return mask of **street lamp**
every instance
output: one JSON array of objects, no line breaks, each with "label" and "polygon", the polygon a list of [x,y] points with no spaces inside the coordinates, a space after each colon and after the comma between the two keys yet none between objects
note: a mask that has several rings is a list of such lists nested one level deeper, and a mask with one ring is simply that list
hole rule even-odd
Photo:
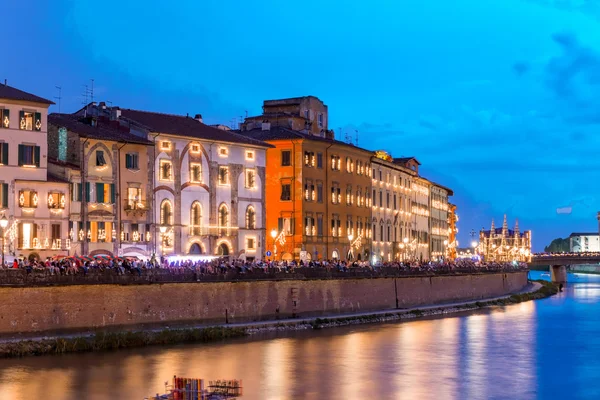
[{"label": "street lamp", "polygon": [[1,219],[0,220],[0,226],[2,229],[1,233],[2,235],[2,256],[1,260],[2,264],[2,267],[4,267],[4,260],[5,262],[4,255],[4,243],[5,237],[4,239],[5,228],[6,228],[8,224],[8,220],[6,218],[4,214],[3,214]]},{"label": "street lamp", "polygon": [[448,240],[444,240],[443,243],[444,247],[443,252],[444,259],[446,256],[447,250]]},{"label": "street lamp", "polygon": [[278,232],[276,229],[272,229],[270,233],[273,240],[273,258],[275,258],[276,250],[276,245],[275,240],[277,236]]}]

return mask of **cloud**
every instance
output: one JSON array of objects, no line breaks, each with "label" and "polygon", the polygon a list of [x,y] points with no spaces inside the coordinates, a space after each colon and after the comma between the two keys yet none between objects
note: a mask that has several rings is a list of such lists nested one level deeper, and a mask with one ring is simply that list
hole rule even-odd
[{"label": "cloud", "polygon": [[562,52],[559,56],[551,58],[547,63],[545,69],[546,83],[550,90],[560,99],[577,102],[577,106],[598,106],[600,85],[600,54],[594,50],[580,44],[576,36],[571,33],[560,32],[553,35],[552,39],[560,48]]}]

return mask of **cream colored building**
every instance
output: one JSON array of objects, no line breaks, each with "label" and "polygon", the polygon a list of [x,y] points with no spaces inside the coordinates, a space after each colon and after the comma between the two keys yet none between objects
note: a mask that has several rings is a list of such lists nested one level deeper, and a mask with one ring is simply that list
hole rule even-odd
[{"label": "cream colored building", "polygon": [[46,257],[66,252],[70,246],[67,233],[69,208],[68,195],[69,191],[67,181],[48,173],[47,142],[47,122],[48,108],[53,102],[4,84],[0,86],[0,181],[1,217],[7,218],[8,225],[4,232],[4,253],[8,261],[14,257],[26,257],[42,259]]}]

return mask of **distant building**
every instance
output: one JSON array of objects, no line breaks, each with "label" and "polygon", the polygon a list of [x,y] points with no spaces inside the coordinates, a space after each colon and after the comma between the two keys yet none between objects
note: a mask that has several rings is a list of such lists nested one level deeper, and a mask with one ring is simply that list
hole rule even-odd
[{"label": "distant building", "polygon": [[570,252],[600,252],[600,235],[597,233],[572,233],[569,237]]},{"label": "distant building", "polygon": [[493,219],[490,230],[484,230],[480,231],[480,241],[475,247],[476,252],[484,257],[485,261],[499,262],[516,261],[520,261],[524,262],[529,261],[531,253],[531,231],[519,232],[518,219],[513,230],[509,229],[506,216],[505,214],[502,228],[495,228]]},{"label": "distant building", "polygon": [[458,248],[457,234],[458,232],[457,223],[459,219],[457,212],[456,214],[457,206],[449,203],[448,222],[448,232],[449,234],[447,250],[447,256],[451,259],[455,259],[457,256],[457,246]]}]

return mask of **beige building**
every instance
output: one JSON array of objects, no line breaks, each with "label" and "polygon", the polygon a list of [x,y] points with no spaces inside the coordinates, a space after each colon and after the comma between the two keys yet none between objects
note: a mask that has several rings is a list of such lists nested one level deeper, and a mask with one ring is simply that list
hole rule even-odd
[{"label": "beige building", "polygon": [[50,128],[48,133],[50,166],[54,173],[70,183],[69,237],[71,241],[70,254],[87,255],[132,256],[147,258],[153,254],[153,235],[150,216],[151,202],[150,170],[149,157],[153,147],[151,142],[142,137],[134,135],[115,120],[100,112],[96,104],[91,103],[75,114],[50,114],[49,119]]},{"label": "beige building", "polygon": [[70,246],[67,235],[69,206],[68,199],[68,185],[66,181],[48,172],[47,141],[47,122],[48,108],[53,102],[4,84],[0,85],[0,166],[1,218],[7,218],[7,226],[3,231],[4,241],[3,253],[9,260],[15,257],[26,257],[42,259],[46,257],[66,252]]},{"label": "beige building", "polygon": [[406,260],[414,257],[416,249],[413,236],[414,218],[412,211],[412,204],[414,196],[412,185],[418,173],[418,161],[412,158],[400,159],[394,159],[387,153],[383,151],[377,151],[371,158],[371,174],[373,191],[372,218],[373,229],[372,260],[376,263],[380,261]]}]

